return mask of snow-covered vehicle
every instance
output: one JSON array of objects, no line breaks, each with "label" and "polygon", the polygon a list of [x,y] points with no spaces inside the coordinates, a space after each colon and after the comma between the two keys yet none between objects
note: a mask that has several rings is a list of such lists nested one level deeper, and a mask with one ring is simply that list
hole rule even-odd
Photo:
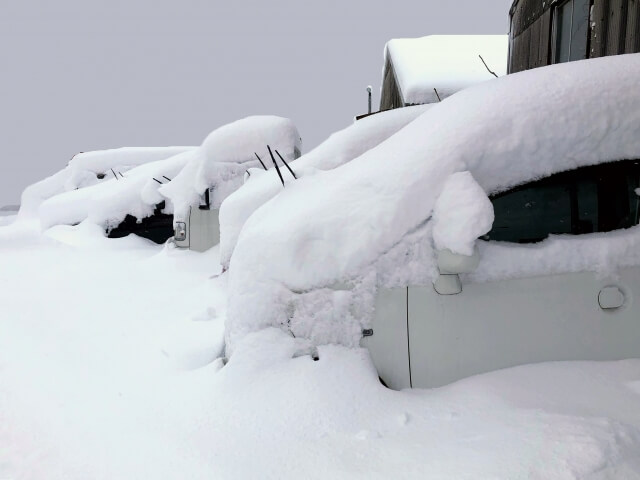
[{"label": "snow-covered vehicle", "polygon": [[237,341],[249,332],[272,326],[287,330],[300,342],[367,346],[381,379],[392,388],[439,386],[473,374],[526,363],[559,360],[612,360],[640,356],[640,242],[638,221],[640,138],[640,97],[635,86],[640,75],[640,55],[636,54],[560,64],[497,78],[461,91],[432,106],[393,135],[338,168],[309,175],[286,186],[244,222],[230,261],[229,302],[226,330],[227,353],[232,355]]},{"label": "snow-covered vehicle", "polygon": [[251,116],[223,126],[212,132],[203,143],[183,169],[172,181],[161,188],[160,192],[172,201],[174,206],[174,239],[176,246],[197,251],[205,251],[220,241],[220,230],[218,216],[221,202],[243,185],[245,178],[251,175],[251,169],[258,168],[266,170],[277,165],[281,168],[301,155],[301,138],[297,129],[291,120],[275,116]]}]

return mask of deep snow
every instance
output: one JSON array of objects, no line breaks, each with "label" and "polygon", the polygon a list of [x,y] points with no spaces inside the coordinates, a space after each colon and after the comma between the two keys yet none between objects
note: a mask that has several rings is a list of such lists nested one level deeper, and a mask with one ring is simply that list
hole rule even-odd
[{"label": "deep snow", "polygon": [[318,362],[305,355],[294,357],[301,343],[275,328],[245,336],[224,368],[221,359],[227,274],[218,277],[217,249],[201,254],[158,246],[137,238],[106,240],[97,226],[56,227],[41,235],[36,225],[22,222],[0,230],[0,478],[25,479],[325,478],[544,479],[640,479],[640,360],[605,363],[556,363],[525,366],[474,377],[440,389],[393,392],[379,384],[366,350],[332,346],[320,346]]}]

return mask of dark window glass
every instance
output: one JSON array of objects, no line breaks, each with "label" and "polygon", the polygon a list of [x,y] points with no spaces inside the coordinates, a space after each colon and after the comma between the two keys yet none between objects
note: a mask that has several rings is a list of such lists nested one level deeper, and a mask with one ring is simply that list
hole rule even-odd
[{"label": "dark window glass", "polygon": [[560,63],[587,58],[587,41],[589,33],[589,22],[590,0],[569,0],[556,8],[555,15],[555,50],[554,63]]},{"label": "dark window glass", "polygon": [[492,229],[483,239],[521,243],[531,243],[543,240],[550,234],[582,234],[596,232],[604,232],[631,227],[638,224],[640,209],[640,165],[638,161],[622,161],[577,169],[573,171],[560,173],[491,197],[494,208],[495,218]]},{"label": "dark window glass", "polygon": [[570,61],[578,60],[587,58],[587,40],[589,32],[589,16],[590,4],[589,0],[573,0],[573,6],[571,32]]}]

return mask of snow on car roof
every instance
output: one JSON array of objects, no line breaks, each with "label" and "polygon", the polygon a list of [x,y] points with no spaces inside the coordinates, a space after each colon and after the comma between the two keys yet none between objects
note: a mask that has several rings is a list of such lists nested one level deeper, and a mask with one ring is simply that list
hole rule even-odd
[{"label": "snow on car roof", "polygon": [[405,104],[413,104],[434,103],[439,101],[433,88],[437,89],[438,95],[443,99],[464,88],[494,78],[484,65],[479,57],[480,54],[489,68],[499,76],[505,75],[507,71],[508,43],[508,35],[433,35],[417,38],[393,39],[386,44],[385,53],[391,60]]}]

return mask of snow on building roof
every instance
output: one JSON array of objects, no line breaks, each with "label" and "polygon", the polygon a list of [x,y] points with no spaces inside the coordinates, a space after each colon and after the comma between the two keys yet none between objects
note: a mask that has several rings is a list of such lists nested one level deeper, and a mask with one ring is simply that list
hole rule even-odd
[{"label": "snow on building roof", "polygon": [[[439,101],[433,88],[437,89],[438,95],[443,99],[464,88],[494,78],[479,58],[480,54],[489,68],[499,76],[505,75],[507,71],[508,45],[508,35],[432,35],[418,38],[393,39],[386,44],[385,57],[390,60],[395,73],[397,83],[405,104],[413,104],[434,103]],[[385,62],[385,70],[389,63]]]}]

